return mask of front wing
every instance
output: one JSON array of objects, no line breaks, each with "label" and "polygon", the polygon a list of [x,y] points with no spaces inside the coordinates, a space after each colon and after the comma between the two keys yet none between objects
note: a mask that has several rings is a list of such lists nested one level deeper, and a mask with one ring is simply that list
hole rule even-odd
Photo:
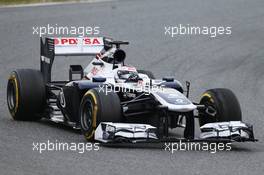
[{"label": "front wing", "polygon": [[229,121],[231,122],[226,122],[210,123],[206,124],[201,127],[201,133],[199,138],[189,139],[166,136],[159,137],[157,128],[150,125],[144,124],[117,123],[108,122],[104,122],[100,123],[95,132],[95,140],[104,143],[123,143],[121,142],[130,143],[143,143],[174,142],[180,142],[178,141],[185,142],[232,142],[237,141],[235,142],[258,141],[254,137],[252,125],[246,124],[242,122],[238,121]]}]

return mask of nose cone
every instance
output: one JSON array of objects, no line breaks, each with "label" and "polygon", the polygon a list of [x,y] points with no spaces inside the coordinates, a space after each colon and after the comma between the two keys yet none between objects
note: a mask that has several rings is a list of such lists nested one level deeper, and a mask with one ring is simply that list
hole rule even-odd
[{"label": "nose cone", "polygon": [[197,107],[187,98],[184,95],[178,91],[174,89],[169,88],[165,88],[160,91],[156,92],[153,92],[153,94],[158,100],[162,105],[167,106],[169,110],[179,112],[187,112],[195,110]]}]

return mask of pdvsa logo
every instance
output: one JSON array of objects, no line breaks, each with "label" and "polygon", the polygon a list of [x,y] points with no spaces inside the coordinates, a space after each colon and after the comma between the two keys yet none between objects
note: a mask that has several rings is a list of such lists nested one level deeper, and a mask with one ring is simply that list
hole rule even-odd
[{"label": "pdvsa logo", "polygon": [[103,45],[103,39],[98,37],[94,37],[78,38],[69,37],[65,38],[54,38],[54,44],[58,46],[73,45]]}]

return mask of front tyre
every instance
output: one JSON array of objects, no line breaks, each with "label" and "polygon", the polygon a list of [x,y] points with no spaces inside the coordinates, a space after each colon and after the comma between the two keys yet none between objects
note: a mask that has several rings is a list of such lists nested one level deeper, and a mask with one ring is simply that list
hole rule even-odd
[{"label": "front tyre", "polygon": [[242,119],[242,115],[239,102],[238,101],[235,95],[231,90],[222,88],[216,88],[218,89],[214,89],[208,90],[204,93],[203,94],[200,101],[200,104],[205,106],[205,110],[199,111],[199,118],[200,126],[204,125],[204,124],[216,122],[233,121],[241,121]]},{"label": "front tyre", "polygon": [[9,111],[14,120],[36,120],[40,119],[44,108],[45,108],[46,93],[45,89],[45,85],[43,77],[40,71],[31,69],[19,69],[12,72],[8,80],[7,87],[7,103]]},{"label": "front tyre", "polygon": [[98,90],[100,89],[95,88],[95,89],[88,90],[83,97],[80,106],[80,123],[81,129],[85,137],[88,141],[90,141],[94,139],[94,135],[96,127],[102,122],[121,122],[122,120],[121,109],[120,100],[117,94],[113,92],[107,92],[107,95],[105,92]]}]

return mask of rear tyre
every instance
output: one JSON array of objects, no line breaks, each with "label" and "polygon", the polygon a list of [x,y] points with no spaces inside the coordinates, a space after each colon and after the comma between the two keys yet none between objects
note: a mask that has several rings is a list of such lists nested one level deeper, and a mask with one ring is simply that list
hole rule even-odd
[{"label": "rear tyre", "polygon": [[144,70],[137,70],[138,73],[145,74],[151,79],[155,79],[155,78],[154,74],[150,71]]},{"label": "rear tyre", "polygon": [[200,104],[205,105],[206,109],[207,110],[199,111],[199,118],[200,126],[201,126],[207,123],[219,122],[230,121],[241,121],[242,119],[242,115],[239,102],[238,101],[234,93],[230,90],[228,89],[219,88],[215,89],[207,90],[205,93],[204,92],[200,101]]},{"label": "rear tyre", "polygon": [[44,79],[40,71],[31,69],[19,69],[12,72],[8,80],[7,89],[7,103],[9,111],[14,120],[37,120],[41,119],[41,115],[45,106],[46,95]]},{"label": "rear tyre", "polygon": [[118,122],[122,121],[122,116],[121,109],[120,100],[117,94],[113,92],[107,92],[107,96],[105,92],[101,91],[97,88],[94,89],[88,90],[83,97],[80,106],[80,123],[81,129],[85,137],[88,141],[90,141],[94,139],[94,133],[96,128],[100,123],[101,122]]}]

